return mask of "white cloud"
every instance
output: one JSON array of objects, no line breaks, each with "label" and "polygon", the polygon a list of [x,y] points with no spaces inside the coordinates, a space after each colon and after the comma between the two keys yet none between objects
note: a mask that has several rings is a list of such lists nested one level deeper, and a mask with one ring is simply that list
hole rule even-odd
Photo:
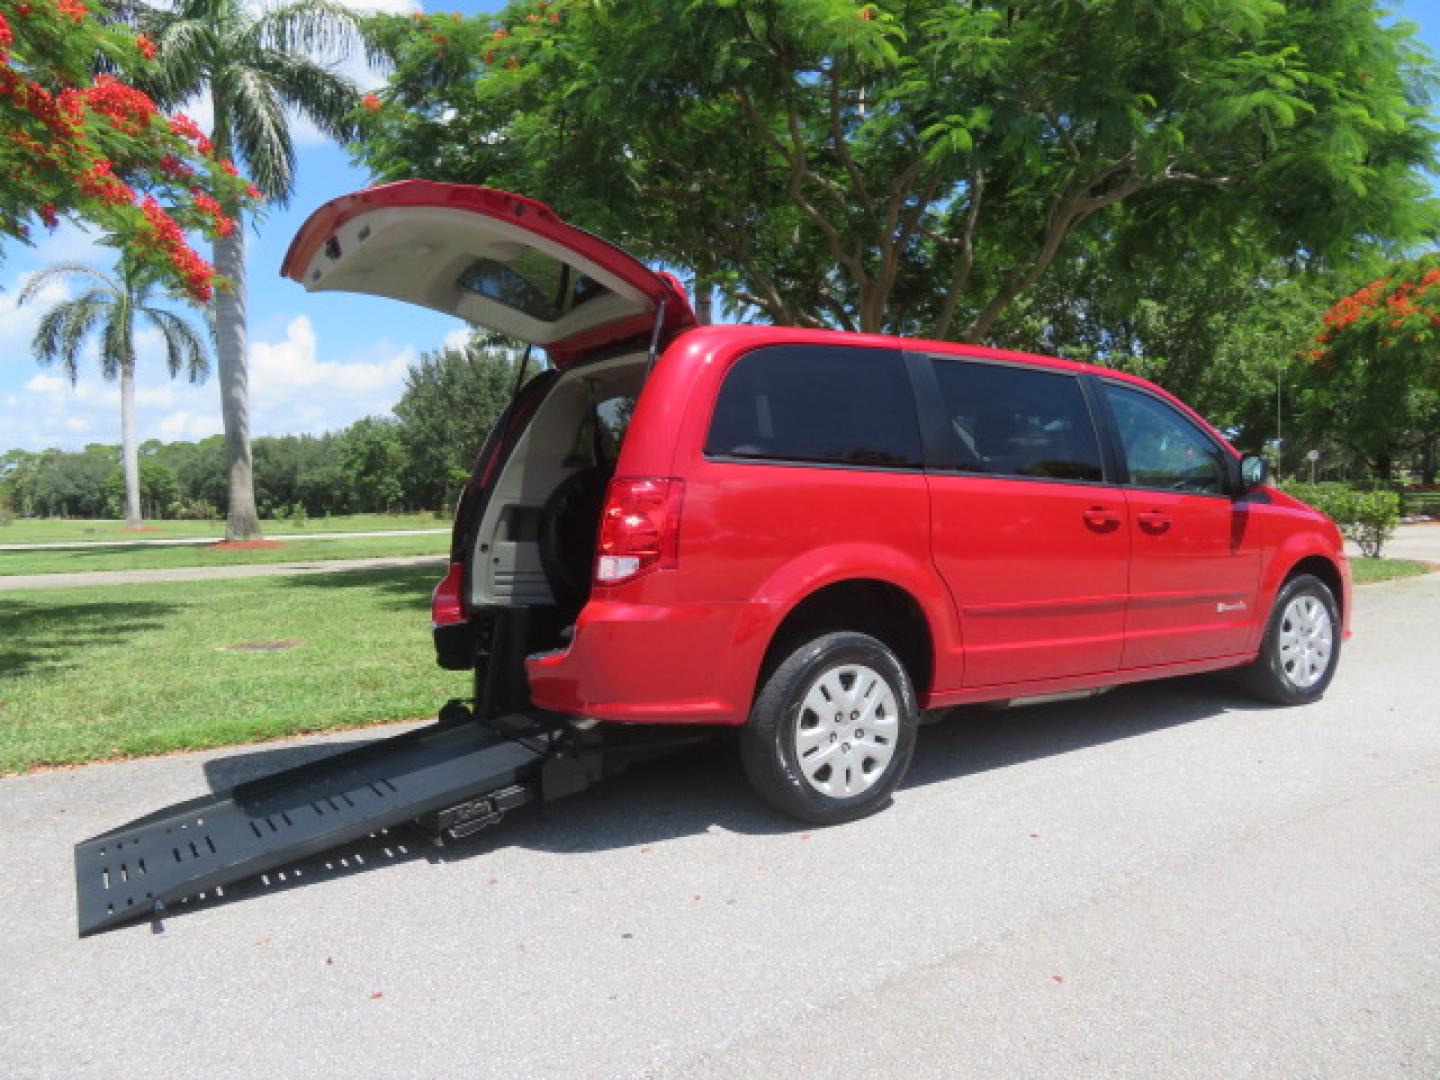
[{"label": "white cloud", "polygon": [[447,349],[462,350],[467,346],[472,336],[473,331],[466,325],[451,331],[445,335],[442,341],[442,347]]},{"label": "white cloud", "polygon": [[29,379],[25,384],[25,388],[35,393],[53,396],[64,391],[67,385],[64,379],[53,376],[38,374]]},{"label": "white cloud", "polygon": [[174,405],[177,399],[176,391],[169,385],[144,389],[137,389],[136,397],[137,407],[164,408]]},{"label": "white cloud", "polygon": [[53,280],[45,285],[33,301],[23,307],[18,304],[19,295],[28,280],[28,274],[0,295],[0,363],[22,361],[27,364],[32,364],[31,343],[35,329],[44,311],[56,302],[68,298],[69,292],[63,281]]},{"label": "white cloud", "polygon": [[[342,428],[364,416],[387,413],[403,391],[405,372],[417,353],[413,347],[382,341],[347,356],[326,356],[308,316],[292,318],[279,340],[251,340],[249,369],[252,435],[299,433],[317,434]],[[53,373],[36,372],[5,400],[5,412],[0,417],[0,450],[16,446],[34,450],[52,446],[75,449],[91,441],[118,443],[120,436],[119,384],[103,380],[92,357],[83,363],[77,385]],[[219,392],[215,379],[198,386],[168,378],[160,343],[139,335],[136,401],[140,440],[199,439],[222,432]]]},{"label": "white cloud", "polygon": [[321,360],[313,326],[303,314],[291,320],[282,341],[251,343],[249,367],[252,425],[276,431],[314,432],[343,425],[364,415],[387,412],[402,392],[405,372],[415,357],[415,349],[381,342],[342,362]]},{"label": "white cloud", "polygon": [[163,441],[196,440],[221,433],[223,426],[218,410],[212,413],[198,414],[183,410],[167,414],[155,425],[155,436]]}]

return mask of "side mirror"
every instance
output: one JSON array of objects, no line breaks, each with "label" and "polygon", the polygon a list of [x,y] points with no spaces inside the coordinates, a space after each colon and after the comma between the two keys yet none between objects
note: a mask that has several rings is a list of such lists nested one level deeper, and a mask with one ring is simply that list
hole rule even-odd
[{"label": "side mirror", "polygon": [[1245,494],[1264,484],[1269,479],[1269,468],[1268,459],[1259,455],[1245,455],[1240,462],[1239,475],[1240,485],[1240,494]]}]

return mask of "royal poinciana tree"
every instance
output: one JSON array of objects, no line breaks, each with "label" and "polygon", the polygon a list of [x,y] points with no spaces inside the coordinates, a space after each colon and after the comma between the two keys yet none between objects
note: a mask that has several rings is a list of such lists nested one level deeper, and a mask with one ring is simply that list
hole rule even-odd
[{"label": "royal poinciana tree", "polygon": [[108,380],[118,380],[120,387],[125,522],[130,529],[142,526],[136,417],[135,374],[137,359],[136,324],[143,321],[162,341],[171,378],[184,372],[192,383],[202,380],[209,371],[203,336],[158,296],[155,271],[124,256],[115,274],[82,264],[57,264],[30,275],[18,299],[25,304],[43,296],[46,286],[57,281],[79,283],[79,295],[54,302],[42,315],[34,336],[33,351],[41,366],[59,366],[73,385],[78,379],[81,350],[92,335],[97,339],[101,374]]},{"label": "royal poinciana tree", "polygon": [[1308,357],[1311,364],[1306,395],[1310,414],[1319,420],[1326,434],[1361,456],[1380,477],[1389,479],[1399,454],[1418,450],[1425,481],[1433,484],[1436,474],[1436,444],[1440,439],[1440,254],[1394,265],[1388,274],[1339,299],[1324,315]]},{"label": "royal poinciana tree", "polygon": [[145,270],[197,300],[209,300],[216,284],[215,270],[189,247],[184,231],[193,228],[215,237],[236,233],[235,217],[257,193],[184,117],[164,117],[150,97],[115,76],[95,73],[103,68],[141,74],[150,67],[155,47],[147,37],[99,21],[100,4],[79,0],[0,0],[0,231],[0,238],[29,242],[38,226],[54,228],[63,217],[97,225],[123,247],[137,270]]},{"label": "royal poinciana tree", "polygon": [[[207,95],[215,118],[209,139],[220,156],[241,160],[266,199],[283,205],[293,192],[295,157],[289,123],[301,115],[336,139],[348,138],[356,94],[352,82],[332,69],[359,41],[352,11],[327,0],[304,0],[261,7],[241,0],[181,0],[171,6],[140,7],[139,23],[156,47],[154,70],[146,84],[161,101],[175,105]],[[214,265],[233,285],[218,296],[214,306],[215,339],[229,470],[227,539],[244,540],[261,535],[254,494],[249,415],[244,233],[239,227],[214,239]],[[245,207],[234,201],[225,204],[226,213],[243,223]]]},{"label": "royal poinciana tree", "polygon": [[1083,231],[1106,247],[1143,247],[1177,260],[1240,238],[1274,256],[1309,262],[1339,258],[1375,238],[1414,239],[1435,223],[1422,170],[1434,160],[1424,95],[1434,71],[1407,26],[1388,23],[1372,0],[1319,0],[1301,5],[1264,0],[884,0],[875,4],[843,0],[635,0],[623,5],[523,0],[492,18],[378,16],[367,24],[371,39],[395,67],[389,85],[359,113],[358,158],[381,179],[421,176],[512,187],[550,202],[567,217],[720,284],[733,305],[777,321],[980,340]]}]

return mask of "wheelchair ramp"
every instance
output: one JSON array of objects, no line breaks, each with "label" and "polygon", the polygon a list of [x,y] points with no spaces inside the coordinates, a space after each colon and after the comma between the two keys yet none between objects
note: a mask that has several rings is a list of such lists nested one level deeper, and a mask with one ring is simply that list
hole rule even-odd
[{"label": "wheelchair ramp", "polygon": [[475,821],[529,801],[550,747],[544,735],[528,742],[513,741],[473,722],[442,722],[162,810],[75,845],[79,933],[83,936],[151,916],[180,900],[290,863],[383,829],[450,808]]}]

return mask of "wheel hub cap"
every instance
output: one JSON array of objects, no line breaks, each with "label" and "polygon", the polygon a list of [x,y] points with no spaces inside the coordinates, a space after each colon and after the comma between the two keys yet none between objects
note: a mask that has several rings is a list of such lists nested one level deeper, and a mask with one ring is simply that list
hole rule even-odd
[{"label": "wheel hub cap", "polygon": [[1333,624],[1329,611],[1319,599],[1310,595],[1301,595],[1291,600],[1282,613],[1279,637],[1280,664],[1286,680],[1297,689],[1309,689],[1321,679],[1329,668],[1333,647]]},{"label": "wheel hub cap", "polygon": [[865,665],[847,664],[827,669],[816,678],[802,699],[794,729],[794,750],[801,772],[812,788],[829,797],[848,798],[865,792],[883,777],[894,754],[899,728],[895,691],[882,675]]}]

